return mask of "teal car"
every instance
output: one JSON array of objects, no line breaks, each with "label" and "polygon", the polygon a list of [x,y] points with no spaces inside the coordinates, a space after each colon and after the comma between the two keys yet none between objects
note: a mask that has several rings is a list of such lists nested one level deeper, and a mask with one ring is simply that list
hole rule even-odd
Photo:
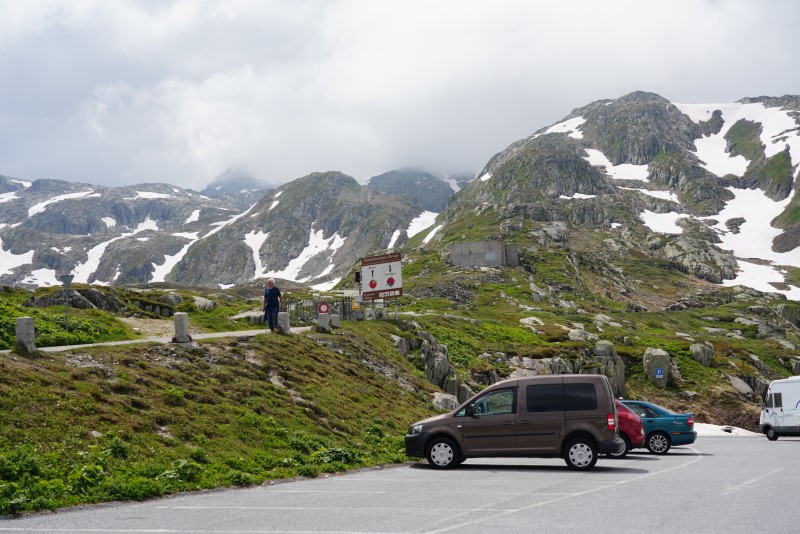
[{"label": "teal car", "polygon": [[693,413],[678,414],[658,405],[643,401],[621,400],[623,404],[629,408],[642,419],[645,435],[645,445],[651,453],[662,455],[667,453],[672,446],[687,445],[695,442],[697,434],[693,427],[694,423]]}]

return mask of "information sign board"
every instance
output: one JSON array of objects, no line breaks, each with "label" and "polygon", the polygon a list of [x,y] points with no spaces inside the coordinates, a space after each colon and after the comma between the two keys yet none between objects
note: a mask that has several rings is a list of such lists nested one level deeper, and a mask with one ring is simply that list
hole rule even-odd
[{"label": "information sign board", "polygon": [[363,285],[362,298],[365,301],[402,296],[402,266],[400,253],[392,253],[382,255],[362,258],[361,267],[361,281]]}]

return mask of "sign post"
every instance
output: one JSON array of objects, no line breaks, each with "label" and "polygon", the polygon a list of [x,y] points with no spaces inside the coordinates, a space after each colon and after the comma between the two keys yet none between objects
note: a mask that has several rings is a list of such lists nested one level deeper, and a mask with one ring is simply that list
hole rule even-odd
[{"label": "sign post", "polygon": [[67,274],[59,276],[59,280],[64,284],[65,290],[65,330],[68,331],[68,315],[69,305],[70,285],[74,277],[73,275]]},{"label": "sign post", "polygon": [[365,301],[389,298],[402,296],[402,269],[400,253],[392,253],[382,255],[362,258],[361,265],[361,282],[365,287],[362,293],[362,300]]},{"label": "sign post", "polygon": [[[382,255],[362,258],[361,265],[360,282],[366,287],[361,295],[362,301],[372,301],[373,317],[375,316],[374,311],[375,300],[382,299],[395,298],[403,295],[402,282],[402,266],[400,253],[391,253]],[[397,305],[395,300],[395,319],[398,319]]]}]

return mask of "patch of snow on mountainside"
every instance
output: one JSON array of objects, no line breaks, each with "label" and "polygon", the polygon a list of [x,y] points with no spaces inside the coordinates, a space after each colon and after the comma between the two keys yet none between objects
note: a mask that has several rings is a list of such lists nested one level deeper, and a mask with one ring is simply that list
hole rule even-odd
[{"label": "patch of snow on mountainside", "polygon": [[244,241],[250,248],[252,250],[255,267],[255,278],[262,276],[265,269],[260,256],[260,249],[269,236],[270,232],[264,233],[260,230],[257,232],[251,232],[245,235]]},{"label": "patch of snow on mountainside", "polygon": [[287,266],[281,271],[273,271],[264,273],[265,276],[279,278],[301,282],[309,280],[309,278],[299,279],[299,274],[307,262],[322,252],[330,251],[330,257],[339,248],[343,245],[345,240],[336,233],[329,238],[324,239],[324,230],[315,231],[312,226],[309,237],[309,242],[305,249],[295,258],[291,260]]},{"label": "patch of snow on mountainside", "polygon": [[194,241],[189,241],[179,252],[172,256],[166,255],[163,263],[159,265],[152,262],[153,270],[150,282],[165,282],[165,278],[178,262],[180,262],[186,254]]},{"label": "patch of snow on mountainside", "polygon": [[[87,252],[87,260],[76,265],[71,272],[74,276],[74,283],[81,283],[88,284],[90,278],[96,271],[107,247],[112,243],[121,239],[132,236],[147,230],[158,230],[157,221],[151,220],[149,216],[131,232],[98,244]],[[106,281],[94,280],[92,283],[99,285],[109,285],[110,281]]]},{"label": "patch of snow on mountainside", "polygon": [[200,211],[202,210],[198,209],[193,211],[191,215],[185,220],[184,224],[188,224],[192,222],[195,222],[199,220]]},{"label": "patch of snow on mountainside", "polygon": [[245,211],[236,215],[225,221],[219,221],[211,224],[211,226],[218,226],[206,234],[202,238],[206,238],[217,233],[225,227],[229,225],[248,214],[253,208],[256,205],[254,204]]},{"label": "patch of snow on mountainside", "polygon": [[11,274],[15,267],[32,263],[34,253],[34,249],[22,254],[14,254],[9,251],[4,250],[3,247],[2,238],[0,238],[0,275]]},{"label": "patch of snow on mountainside", "polygon": [[683,233],[683,229],[676,224],[679,219],[688,217],[687,215],[674,212],[664,213],[656,213],[645,209],[640,215],[645,225],[653,231],[668,234],[679,234]]},{"label": "patch of snow on mountainside", "polygon": [[491,173],[487,172],[478,179],[483,182],[484,182],[488,180],[492,177]]},{"label": "patch of snow on mountainside", "polygon": [[782,151],[788,146],[794,163],[800,160],[800,132],[797,124],[787,111],[780,108],[766,107],[761,103],[744,104],[740,103],[730,103],[728,104],[673,104],[682,112],[695,122],[706,121],[712,117],[713,111],[720,109],[724,123],[721,130],[717,134],[704,137],[695,141],[697,157],[705,163],[704,168],[720,177],[726,174],[743,175],[749,163],[747,159],[741,156],[732,157],[725,151],[727,143],[724,137],[733,125],[741,119],[762,124],[762,130],[760,139],[765,148],[765,154],[768,158]]},{"label": "patch of snow on mountainside", "polygon": [[572,197],[568,196],[562,195],[557,198],[561,199],[592,199],[597,197],[597,195],[590,195],[578,193],[574,193]]},{"label": "patch of snow on mountainside", "polygon": [[172,198],[172,195],[160,193],[152,192],[147,192],[137,191],[137,197],[127,198],[125,200],[150,199],[161,199]]},{"label": "patch of snow on mountainside", "polygon": [[0,194],[0,203],[2,203],[9,202],[18,198],[16,190],[11,192],[9,192]]},{"label": "patch of snow on mountainside", "polygon": [[269,208],[268,207],[268,211],[270,211],[274,209],[280,203],[277,199],[281,196],[284,191],[278,191],[273,197],[273,202]]},{"label": "patch of snow on mountainside", "polygon": [[52,287],[53,286],[61,285],[61,282],[57,279],[55,270],[44,268],[33,270],[30,275],[23,279],[21,283],[35,285],[41,287],[48,286]]},{"label": "patch of snow on mountainside", "polygon": [[65,200],[83,198],[100,197],[101,193],[95,193],[92,191],[88,191],[84,192],[72,193],[57,196],[32,206],[28,210],[28,217],[32,217],[35,214],[44,212],[47,206]]},{"label": "patch of snow on mountainside", "polygon": [[[758,258],[800,267],[800,253],[793,251],[785,253],[773,252],[771,247],[774,238],[781,234],[782,230],[771,227],[771,221],[786,208],[792,198],[776,202],[766,196],[761,189],[743,189],[727,188],[736,197],[728,202],[719,214],[707,218],[719,221],[714,227],[720,234],[721,241],[720,248],[733,250],[736,256],[744,258]],[[742,217],[746,221],[740,225],[738,234],[731,233],[725,225],[726,220]]]},{"label": "patch of snow on mountainside", "polygon": [[150,282],[166,282],[165,278],[178,262],[180,262],[186,254],[191,246],[198,240],[198,232],[186,232],[182,233],[173,233],[171,236],[187,238],[189,241],[179,252],[172,256],[166,255],[163,264],[152,263],[153,270]]},{"label": "patch of snow on mountainside", "polygon": [[427,211],[423,211],[420,215],[413,219],[409,225],[406,231],[409,239],[417,234],[430,227],[435,221],[438,213]]},{"label": "patch of snow on mountainside", "polygon": [[629,180],[648,181],[647,177],[649,173],[648,166],[646,165],[620,164],[615,166],[601,151],[593,149],[585,149],[588,156],[584,158],[593,166],[598,166],[603,167],[606,173],[616,180]]},{"label": "patch of snow on mountainside", "polygon": [[428,234],[423,241],[423,244],[427,244],[444,225],[440,224],[431,230]]},{"label": "patch of snow on mountainside", "polygon": [[32,186],[32,182],[20,180],[10,179],[11,180],[7,180],[12,183],[16,183],[21,185],[25,188],[29,188]]},{"label": "patch of snow on mountainside", "polygon": [[582,124],[586,122],[586,119],[582,117],[575,117],[549,127],[543,134],[537,134],[534,138],[544,134],[557,133],[568,133],[568,136],[577,139],[582,139],[584,134],[578,129]]},{"label": "patch of snow on mountainside", "polygon": [[387,249],[392,249],[394,246],[397,240],[401,234],[401,232],[398,228],[398,230],[395,230],[391,237],[390,241],[387,247]]},{"label": "patch of snow on mountainside", "polygon": [[100,219],[106,224],[106,226],[109,228],[116,226],[116,220],[110,217],[104,217]]},{"label": "patch of snow on mountainside", "polygon": [[[783,282],[783,276],[779,266],[784,265],[800,267],[800,254],[797,250],[781,253],[772,251],[773,239],[781,234],[782,230],[774,228],[770,224],[775,215],[781,213],[791,201],[791,197],[777,202],[766,196],[762,190],[728,188],[736,197],[732,200],[728,201],[722,211],[717,215],[707,218],[719,221],[713,228],[719,233],[721,241],[718,248],[732,250],[738,260],[740,271],[735,280],[724,280],[724,285],[745,285],[763,291],[777,291],[768,282]],[[742,217],[746,221],[739,226],[739,233],[735,234],[724,225],[727,220]],[[800,300],[800,288],[793,288],[787,291],[782,291],[788,298]],[[745,261],[748,257],[771,261],[774,265],[759,265]]]},{"label": "patch of snow on mountainside", "polygon": [[449,177],[446,177],[442,179],[454,192],[458,192],[461,189],[457,181]]},{"label": "patch of snow on mountainside", "polygon": [[311,288],[317,291],[330,291],[341,281],[341,277],[330,281],[322,283],[312,285]]}]

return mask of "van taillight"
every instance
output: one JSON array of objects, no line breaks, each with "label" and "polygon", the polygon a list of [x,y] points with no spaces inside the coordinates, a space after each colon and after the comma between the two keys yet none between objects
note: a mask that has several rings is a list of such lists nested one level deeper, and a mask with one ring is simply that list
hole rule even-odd
[{"label": "van taillight", "polygon": [[608,413],[607,418],[608,429],[613,431],[616,427],[616,422],[613,413]]},{"label": "van taillight", "polygon": [[692,416],[689,416],[686,422],[689,427],[692,427],[694,424],[694,420]]}]

